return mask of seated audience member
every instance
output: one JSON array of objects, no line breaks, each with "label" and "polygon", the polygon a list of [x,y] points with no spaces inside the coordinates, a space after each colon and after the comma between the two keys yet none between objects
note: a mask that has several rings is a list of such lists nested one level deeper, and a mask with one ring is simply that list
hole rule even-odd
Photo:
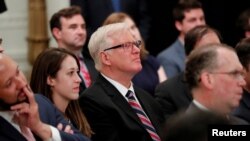
[{"label": "seated audience member", "polygon": [[158,84],[163,81],[166,80],[166,76],[162,66],[160,66],[160,65],[156,59],[156,58],[149,54],[145,47],[144,41],[143,41],[140,33],[139,30],[130,16],[124,13],[114,13],[109,16],[108,16],[104,22],[104,25],[115,23],[123,22],[127,24],[129,27],[134,37],[135,38],[142,41],[141,49],[140,54],[141,62],[142,66],[142,70],[134,76],[132,80],[133,84],[145,90],[151,94],[152,95],[154,95],[155,89],[157,85]]},{"label": "seated audience member", "polygon": [[124,23],[116,23],[103,26],[97,29],[97,31],[92,34],[89,44],[89,51],[96,64],[96,68],[100,73],[96,80],[80,97],[80,104],[95,134],[91,137],[93,141],[137,141],[161,141],[161,131],[164,120],[160,106],[153,98],[152,96],[148,94],[143,90],[135,86],[131,81],[135,74],[139,72],[142,68],[140,57],[141,42],[133,36],[129,27]]},{"label": "seated audience member", "polygon": [[30,84],[33,91],[36,93],[42,94],[52,101],[52,102],[70,123],[71,123],[77,128],[85,135],[89,137],[91,136],[91,130],[86,118],[82,112],[79,105],[78,101],[79,95],[79,88],[81,80],[79,76],[79,68],[80,66],[76,56],[71,52],[65,49],[61,48],[49,48],[40,54],[35,61],[33,67]]},{"label": "seated audience member", "polygon": [[96,70],[94,66],[95,66],[93,61],[89,55],[82,54],[82,50],[84,45],[85,44],[87,35],[86,30],[86,26],[84,18],[81,14],[81,10],[80,7],[74,6],[70,6],[72,7],[68,7],[61,9],[57,12],[53,14],[50,20],[50,26],[51,32],[57,43],[59,48],[64,48],[74,53],[77,57],[80,64],[80,72],[82,81],[80,84],[80,94],[88,87],[90,86],[97,76],[98,72]]},{"label": "seated audience member", "polygon": [[238,27],[242,30],[244,36],[242,37],[246,37],[249,38],[250,36],[250,8],[245,10],[239,15],[239,17],[237,23]]},{"label": "seated audience member", "polygon": [[250,123],[250,38],[243,38],[236,46],[236,51],[240,61],[243,66],[243,70],[244,78],[246,82],[246,84],[243,90],[243,94],[242,98],[240,102],[240,104],[232,114],[243,119]]},{"label": "seated audience member", "polygon": [[166,136],[164,141],[208,141],[209,130],[209,126],[218,125],[229,125],[231,121],[229,121],[223,117],[220,116],[212,113],[205,112],[201,114],[202,113],[189,114],[185,114],[185,111],[180,111],[182,112],[179,112],[169,119],[169,120],[166,124],[166,128],[164,132]]},{"label": "seated audience member", "polygon": [[[60,113],[48,99],[41,95],[34,95],[30,88],[24,75],[20,70],[16,62],[8,56],[0,52],[0,116],[0,120],[1,124],[0,129],[0,141],[21,141],[50,140],[56,141],[65,140],[79,140],[86,141],[89,140],[78,131],[73,128],[65,121]],[[58,126],[59,129],[63,129],[65,131],[60,131],[56,128],[54,128]]]},{"label": "seated audience member", "polygon": [[[167,119],[176,112],[180,110],[186,109],[188,107],[192,100],[192,96],[189,89],[187,84],[184,79],[184,72],[183,72],[178,75],[172,78],[170,78],[157,86],[155,95],[156,99],[161,105],[164,112],[165,116]],[[216,43],[220,43],[220,39],[221,37],[219,33],[214,29],[206,25],[202,25],[196,27],[192,29],[186,34],[185,39],[185,50],[187,57],[191,51],[195,48],[206,45],[207,44]]]},{"label": "seated audience member", "polygon": [[230,115],[233,110],[239,106],[240,100],[242,96],[243,88],[246,83],[244,79],[242,74],[243,68],[239,60],[235,51],[232,47],[226,45],[220,44],[213,44],[206,47],[202,47],[198,48],[191,52],[187,59],[185,74],[186,81],[190,87],[193,97],[193,101],[186,110],[186,114],[191,114],[198,113],[209,112],[217,114],[223,116],[229,120],[233,124],[246,124],[246,122],[236,117]]},{"label": "seated audience member", "polygon": [[185,68],[185,61],[186,57],[184,45],[185,41],[184,40],[185,37],[187,32],[193,28],[200,25],[204,25],[206,24],[204,12],[202,8],[202,4],[197,0],[179,0],[176,6],[174,7],[173,12],[174,24],[176,28],[179,32],[179,34],[177,38],[174,43],[173,43],[168,47],[162,51],[157,55],[157,59],[163,67],[168,78],[171,78],[181,73]]}]

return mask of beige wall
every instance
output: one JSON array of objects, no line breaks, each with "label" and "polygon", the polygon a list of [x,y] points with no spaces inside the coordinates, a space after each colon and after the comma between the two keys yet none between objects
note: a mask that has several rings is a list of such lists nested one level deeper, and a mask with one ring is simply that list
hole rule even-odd
[{"label": "beige wall", "polygon": [[[5,50],[5,53],[9,54],[11,56],[18,62],[21,69],[28,76],[31,69],[31,67],[27,59],[28,46],[26,38],[27,38],[28,34],[28,0],[5,0],[8,10],[0,15],[0,37],[3,38],[3,46]],[[47,13],[48,21],[52,14],[56,11],[60,9],[69,5],[69,0],[46,0],[47,8]],[[50,46],[56,46],[55,42],[51,35],[49,30],[50,44]]]}]

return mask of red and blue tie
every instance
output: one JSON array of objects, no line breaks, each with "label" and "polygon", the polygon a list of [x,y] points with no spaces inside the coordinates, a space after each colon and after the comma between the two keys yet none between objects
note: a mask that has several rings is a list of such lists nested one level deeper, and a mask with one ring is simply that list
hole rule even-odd
[{"label": "red and blue tie", "polygon": [[156,131],[148,117],[146,115],[144,111],[140,105],[136,100],[134,96],[134,93],[130,90],[129,90],[126,95],[127,99],[128,97],[128,102],[135,112],[141,121],[143,125],[147,131],[150,135],[153,141],[161,141],[161,139],[160,138],[156,132]]},{"label": "red and blue tie", "polygon": [[83,78],[86,88],[88,88],[91,84],[91,78],[86,66],[84,62],[82,57],[78,57],[78,58],[80,65],[80,71],[81,75]]}]

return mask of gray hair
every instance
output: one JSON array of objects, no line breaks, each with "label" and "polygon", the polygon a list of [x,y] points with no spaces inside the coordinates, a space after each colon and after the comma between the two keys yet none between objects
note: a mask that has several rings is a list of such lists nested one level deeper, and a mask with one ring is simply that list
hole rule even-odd
[{"label": "gray hair", "polygon": [[201,73],[205,70],[208,71],[212,71],[218,68],[221,64],[220,65],[220,60],[218,60],[218,50],[222,48],[235,52],[233,48],[227,45],[223,44],[209,44],[193,50],[187,59],[185,73],[185,78],[191,89],[196,87],[198,86],[200,81],[200,77]]},{"label": "gray hair", "polygon": [[113,23],[115,24],[111,24],[100,27],[92,34],[88,45],[89,50],[90,54],[93,59],[95,63],[95,67],[99,72],[102,66],[102,65],[100,61],[99,55],[103,50],[112,46],[113,46],[113,40],[118,38],[119,40],[120,35],[124,33],[124,32],[128,32],[129,30],[128,26],[124,23]]}]

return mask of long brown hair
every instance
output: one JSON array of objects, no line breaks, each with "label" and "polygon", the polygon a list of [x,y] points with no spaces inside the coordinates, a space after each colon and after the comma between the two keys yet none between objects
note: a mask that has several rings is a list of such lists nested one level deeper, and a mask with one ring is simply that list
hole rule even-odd
[{"label": "long brown hair", "polygon": [[[41,53],[37,58],[34,63],[31,75],[30,85],[32,90],[35,92],[33,93],[38,93],[44,95],[54,103],[52,96],[51,86],[47,84],[47,77],[51,76],[49,77],[55,78],[57,74],[61,67],[61,65],[64,59],[68,56],[72,56],[75,60],[77,63],[79,69],[80,65],[77,58],[74,54],[67,50],[62,48],[49,48]],[[77,127],[82,133],[89,137],[91,137],[92,131],[88,122],[85,116],[81,110],[79,104],[77,100],[73,100],[71,101],[70,101],[68,106],[66,109],[65,114]]]}]

